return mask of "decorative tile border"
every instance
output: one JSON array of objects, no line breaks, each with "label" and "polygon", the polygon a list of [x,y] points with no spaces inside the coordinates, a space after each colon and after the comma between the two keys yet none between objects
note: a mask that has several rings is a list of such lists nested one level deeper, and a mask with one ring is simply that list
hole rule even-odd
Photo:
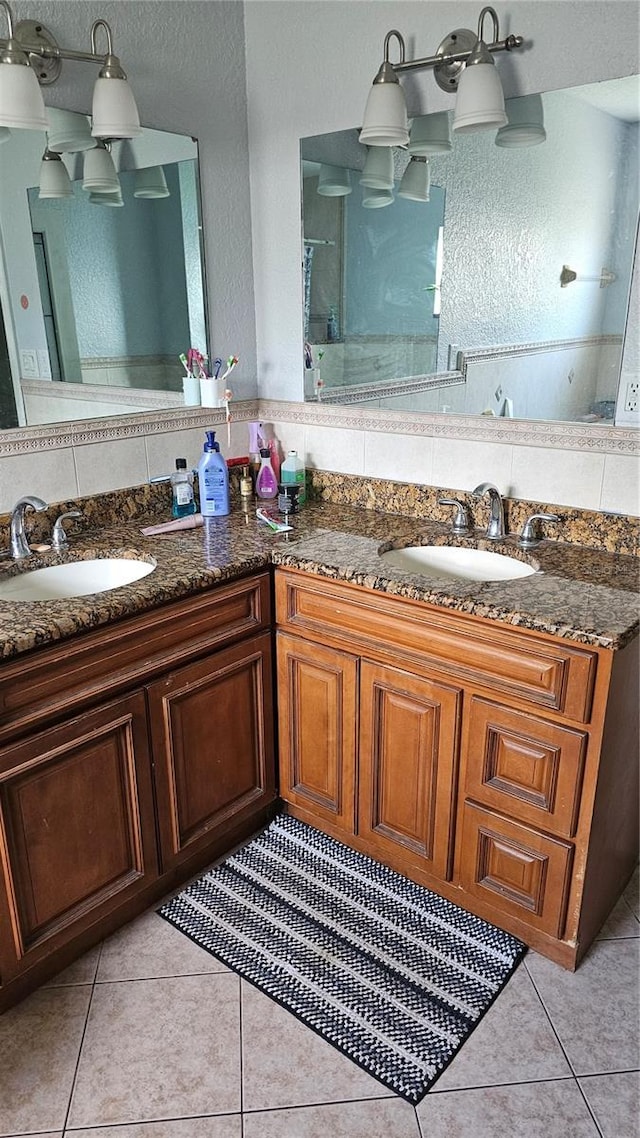
[{"label": "decorative tile border", "polygon": [[640,432],[635,428],[530,420],[507,419],[438,413],[393,411],[370,409],[364,411],[354,408],[314,403],[302,404],[261,399],[259,403],[259,416],[266,421],[285,421],[307,425],[414,435],[569,450],[630,455],[640,455]]},{"label": "decorative tile border", "polygon": [[[182,393],[152,389],[122,387],[93,383],[56,383],[54,388],[51,380],[22,380],[20,384],[24,395],[51,397],[58,401],[79,401],[93,399],[106,403],[116,403],[124,405],[138,406],[142,403],[150,404],[153,408],[165,410],[175,410],[176,398],[180,398]],[[147,409],[143,414],[150,414]]]},{"label": "decorative tile border", "polygon": [[[315,403],[252,399],[233,403],[233,415],[235,422],[257,419],[339,428],[550,448],[625,455],[640,455],[640,432],[635,428],[528,420],[504,419],[424,412],[416,413],[370,409],[363,411],[356,408]],[[60,424],[17,428],[0,432],[0,457],[68,447],[116,439],[159,434],[224,422],[224,410],[200,408],[178,408],[172,411],[147,412]]]},{"label": "decorative tile border", "polygon": [[349,405],[371,400],[419,393],[431,389],[440,389],[463,385],[466,381],[460,371],[438,373],[438,376],[428,375],[408,377],[372,384],[344,385],[323,389],[322,403]]}]

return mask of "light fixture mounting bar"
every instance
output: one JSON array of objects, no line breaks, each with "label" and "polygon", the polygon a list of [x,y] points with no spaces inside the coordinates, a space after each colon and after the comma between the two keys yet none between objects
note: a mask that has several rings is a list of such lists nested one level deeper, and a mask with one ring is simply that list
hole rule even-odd
[{"label": "light fixture mounting bar", "polygon": [[[106,53],[99,54],[94,52],[82,51],[60,47],[52,34],[41,22],[32,20],[23,20],[16,25],[14,35],[15,40],[29,58],[30,63],[37,75],[40,84],[47,85],[54,83],[58,78],[61,70],[62,60],[68,60],[98,64],[104,64]],[[5,49],[9,41],[5,39],[0,39],[0,52]]]},{"label": "light fixture mounting bar", "polygon": [[[437,68],[459,62],[464,62],[472,55],[472,48],[469,49],[445,53],[419,59],[409,60],[398,63],[390,63],[395,72],[399,72],[427,68]],[[509,51],[520,48],[524,42],[523,36],[510,35],[503,40],[497,41],[486,45],[488,51],[492,53],[503,51]],[[476,39],[475,33],[469,32],[472,37],[475,45]],[[450,35],[445,42],[450,42]]]}]

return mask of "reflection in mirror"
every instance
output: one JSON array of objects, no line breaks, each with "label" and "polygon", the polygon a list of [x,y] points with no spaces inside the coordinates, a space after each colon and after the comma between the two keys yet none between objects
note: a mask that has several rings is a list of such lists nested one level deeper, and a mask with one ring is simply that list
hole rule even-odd
[{"label": "reflection in mirror", "polygon": [[180,356],[192,345],[207,353],[207,336],[196,141],[187,137],[146,129],[139,139],[114,142],[110,150],[119,185],[120,208],[113,208],[114,196],[85,188],[89,156],[96,157],[96,149],[61,155],[72,184],[66,196],[42,197],[41,161],[44,148],[43,137],[32,131],[12,131],[3,146],[0,173],[0,277],[8,352],[3,354],[3,338],[0,334],[0,426],[31,425],[122,414],[184,405]]},{"label": "reflection in mirror", "polygon": [[[426,115],[419,120],[430,171],[430,200],[406,200],[399,196],[410,153],[393,150],[394,201],[369,212],[364,224],[362,175],[367,153],[354,130],[302,139],[305,330],[305,398],[397,409],[610,424],[624,421],[624,400],[617,401],[638,225],[638,77],[630,77],[541,95],[531,119],[529,98],[507,100],[511,130],[454,135],[450,151],[430,152]],[[318,171],[327,164],[347,171],[349,191],[333,199],[318,193]],[[441,128],[444,113],[433,116]]]}]

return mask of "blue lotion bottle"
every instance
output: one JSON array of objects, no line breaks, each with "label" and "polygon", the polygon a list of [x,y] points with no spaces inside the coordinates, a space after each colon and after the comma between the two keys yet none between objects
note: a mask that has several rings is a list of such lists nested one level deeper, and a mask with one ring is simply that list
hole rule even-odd
[{"label": "blue lotion bottle", "polygon": [[206,431],[206,437],[203,454],[198,465],[198,474],[200,501],[200,511],[204,517],[216,517],[228,515],[230,511],[229,494],[229,480],[227,464],[221,454],[219,445],[215,439],[215,431]]}]

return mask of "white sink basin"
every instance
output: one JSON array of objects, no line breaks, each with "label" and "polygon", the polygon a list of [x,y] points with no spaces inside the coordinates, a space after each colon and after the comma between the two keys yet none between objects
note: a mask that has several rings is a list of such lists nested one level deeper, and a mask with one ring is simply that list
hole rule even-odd
[{"label": "white sink basin", "polygon": [[0,583],[0,600],[35,601],[77,597],[108,591],[133,582],[146,576],[154,570],[155,566],[148,562],[131,558],[100,558],[55,565],[22,573]]},{"label": "white sink basin", "polygon": [[496,552],[463,547],[441,546],[411,546],[403,548],[390,550],[380,555],[384,562],[404,571],[458,580],[479,581],[500,581],[525,577],[535,573],[536,569],[529,564]]}]

